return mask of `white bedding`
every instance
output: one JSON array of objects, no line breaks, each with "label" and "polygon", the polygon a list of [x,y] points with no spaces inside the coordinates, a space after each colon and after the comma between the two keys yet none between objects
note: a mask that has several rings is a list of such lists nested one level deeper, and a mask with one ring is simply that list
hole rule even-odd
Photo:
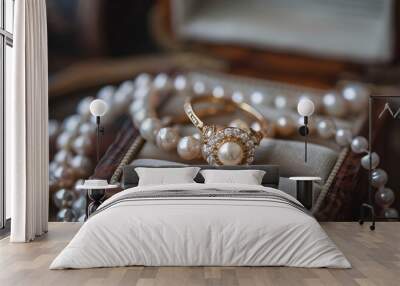
[{"label": "white bedding", "polygon": [[271,195],[278,196],[299,204],[294,198],[276,189],[251,185],[211,184],[194,184],[187,184],[156,186],[145,186],[128,189],[110,198],[101,205],[98,212],[86,222],[68,245],[51,264],[50,269],[108,267],[134,265],[157,266],[280,266],[350,268],[350,264],[313,217],[293,206],[279,201],[258,198],[234,197],[190,197],[154,198],[134,200],[121,200],[121,198],[147,191],[187,190],[207,193],[208,190],[227,191],[264,191]]}]

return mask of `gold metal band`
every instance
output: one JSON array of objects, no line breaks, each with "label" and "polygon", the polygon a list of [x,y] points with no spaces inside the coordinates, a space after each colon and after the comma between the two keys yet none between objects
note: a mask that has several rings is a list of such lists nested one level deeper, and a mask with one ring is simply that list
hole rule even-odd
[{"label": "gold metal band", "polygon": [[254,108],[248,104],[243,102],[239,103],[234,102],[232,99],[223,97],[219,98],[212,95],[205,95],[207,96],[191,97],[187,97],[184,104],[184,110],[187,115],[196,128],[202,131],[205,125],[202,120],[198,117],[194,111],[193,106],[194,104],[205,103],[217,104],[222,105],[229,109],[233,108],[238,109],[244,111],[248,115],[249,115],[254,119],[260,124],[262,133],[265,135],[268,129],[268,124],[263,115]]}]

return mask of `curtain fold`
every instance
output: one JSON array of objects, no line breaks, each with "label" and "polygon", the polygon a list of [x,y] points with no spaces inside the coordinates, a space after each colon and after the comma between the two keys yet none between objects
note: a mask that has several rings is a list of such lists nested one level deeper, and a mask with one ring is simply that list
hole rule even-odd
[{"label": "curtain fold", "polygon": [[46,7],[45,0],[20,0],[15,2],[14,49],[13,93],[6,101],[6,187],[11,189],[11,233],[10,242],[28,242],[47,231],[48,223],[48,105],[48,78],[47,35]]}]

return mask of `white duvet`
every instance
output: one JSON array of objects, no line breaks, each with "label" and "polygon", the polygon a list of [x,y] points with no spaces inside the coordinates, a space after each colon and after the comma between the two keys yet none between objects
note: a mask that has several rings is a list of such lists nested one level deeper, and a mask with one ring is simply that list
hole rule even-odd
[{"label": "white duvet", "polygon": [[294,198],[276,189],[251,185],[211,184],[195,184],[188,184],[138,187],[125,190],[104,202],[99,209],[103,209],[87,221],[68,245],[51,264],[50,269],[108,267],[135,265],[156,266],[278,266],[351,268],[350,264],[313,217],[288,204],[254,198],[237,198],[233,197],[219,198],[208,197],[160,198],[115,202],[123,197],[135,192],[179,190],[196,190],[206,192],[207,189],[236,191],[256,190],[278,195],[298,203]]}]

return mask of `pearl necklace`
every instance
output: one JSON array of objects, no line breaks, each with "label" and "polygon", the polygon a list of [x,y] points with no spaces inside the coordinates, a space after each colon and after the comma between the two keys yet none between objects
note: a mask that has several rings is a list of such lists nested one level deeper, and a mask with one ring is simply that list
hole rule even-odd
[{"label": "pearl necklace", "polygon": [[[151,100],[145,99],[152,93],[148,92],[141,98],[134,101],[131,106],[130,111],[136,127],[138,127],[143,138],[154,143],[162,150],[169,151],[176,149],[179,156],[185,160],[191,160],[205,158],[201,148],[200,134],[196,133],[190,136],[180,137],[177,127],[163,127],[160,120],[151,116],[145,117],[142,113],[153,115],[155,114],[150,105]],[[332,119],[323,119],[318,121],[314,127],[310,124],[310,131],[314,131],[323,139],[335,138],[336,143],[341,147],[346,147],[350,145],[352,152],[359,154],[365,154],[361,159],[361,165],[364,169],[369,170],[369,157],[372,157],[372,186],[378,189],[375,195],[376,203],[383,208],[384,217],[399,217],[396,209],[389,207],[395,200],[394,192],[390,189],[384,187],[388,180],[387,173],[382,169],[378,169],[379,161],[379,156],[376,152],[368,153],[368,140],[362,136],[353,137],[351,130],[336,127]],[[344,86],[340,93],[336,91],[330,91],[322,96],[322,104],[324,112],[329,116],[344,117],[348,112],[359,113],[367,107],[369,91],[363,86],[358,84]],[[190,85],[186,77],[179,75],[172,81],[164,74],[160,74],[153,79],[154,88],[158,91],[183,93],[192,92],[196,95],[206,95],[206,85],[202,82],[198,81]],[[296,132],[296,125],[303,125],[303,118],[299,116],[297,124],[289,116],[278,116],[274,123],[274,127],[269,134],[275,133],[283,137],[289,137]],[[280,108],[287,106],[288,100],[279,94],[273,101],[275,107]],[[147,75],[140,75],[136,80],[138,87],[143,84],[151,85],[151,77]],[[216,97],[227,96],[225,90],[222,86],[218,85],[212,89],[212,94]],[[244,129],[249,128],[246,122],[236,118],[229,126]],[[250,95],[250,102],[261,104],[263,95],[259,92],[255,92]],[[236,102],[244,102],[244,95],[236,90],[231,96],[232,100]],[[254,130],[260,130],[255,121],[251,126]]]},{"label": "pearl necklace", "polygon": [[[67,117],[61,126],[52,119],[49,123],[49,134],[56,140],[58,152],[49,166],[59,189],[54,196],[55,203],[61,208],[58,214],[59,219],[69,221],[77,219],[73,213],[84,214],[84,203],[78,204],[82,199],[70,190],[77,179],[87,177],[87,171],[92,169],[93,164],[89,158],[92,144],[90,140],[95,128],[94,123],[90,121],[89,105],[94,97],[86,97],[79,102],[76,114]],[[141,123],[152,113],[149,102],[149,93],[153,90],[160,92],[175,90],[177,93],[192,92],[198,96],[210,91],[214,96],[226,96],[226,90],[220,85],[216,84],[211,89],[202,81],[195,81],[190,85],[188,80],[185,76],[179,75],[173,80],[165,74],[159,74],[153,79],[149,74],[141,74],[136,77],[135,81],[130,80],[123,83],[117,88],[108,85],[99,90],[97,97],[106,100],[110,106],[110,111],[103,120],[106,124],[118,116],[126,112],[130,103],[130,113],[136,127],[140,127]],[[325,113],[332,116],[343,116],[350,112],[360,112],[367,107],[368,91],[362,85],[351,84],[346,86],[339,92],[329,92],[322,97],[321,105]],[[316,122],[311,121],[310,129],[324,139],[329,139],[334,137],[338,145],[345,147],[350,145],[352,152],[359,154],[364,154],[361,159],[361,166],[369,171],[369,163],[368,142],[366,138],[360,136],[353,138],[351,130],[336,127],[332,120],[323,119]],[[165,127],[161,125],[156,137],[153,132],[149,132],[152,138],[161,137],[155,142],[165,150],[177,148],[179,156],[186,160],[201,158],[200,141],[200,135],[196,133],[190,136],[180,137],[176,127]],[[383,210],[382,215],[387,218],[395,218],[399,216],[396,209],[390,207],[395,199],[394,191],[385,187],[388,180],[388,174],[382,169],[378,168],[379,162],[379,155],[373,152],[371,158],[373,163],[372,180],[372,186],[378,190],[375,194],[375,201]],[[233,101],[242,101],[249,97],[249,102],[256,106],[269,104],[280,110],[294,107],[286,97],[277,93],[273,99],[257,91],[247,95],[235,90],[232,94]],[[291,136],[296,130],[296,120],[284,115],[275,120],[275,130],[278,135],[285,137]],[[240,120],[234,120],[230,125],[243,129],[248,125]],[[303,124],[302,117],[299,117],[299,125]],[[251,125],[253,129],[257,130],[257,126]],[[75,206],[73,212],[71,206]]]}]

